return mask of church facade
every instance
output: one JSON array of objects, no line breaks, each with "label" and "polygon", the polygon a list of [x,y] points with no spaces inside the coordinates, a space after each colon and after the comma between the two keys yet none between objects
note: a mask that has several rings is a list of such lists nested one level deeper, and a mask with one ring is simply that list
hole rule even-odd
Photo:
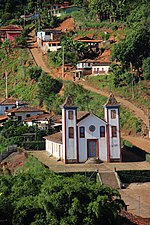
[{"label": "church facade", "polygon": [[97,159],[101,161],[109,162],[114,161],[122,161],[121,152],[120,129],[120,111],[119,113],[120,104],[116,100],[112,93],[104,106],[104,110],[105,118],[104,120],[91,113],[87,112],[78,112],[77,107],[73,102],[71,96],[68,96],[65,102],[62,106],[62,132],[56,133],[45,137],[46,141],[46,150],[51,155],[56,158],[61,160],[65,163],[85,163],[88,159],[93,158]]}]

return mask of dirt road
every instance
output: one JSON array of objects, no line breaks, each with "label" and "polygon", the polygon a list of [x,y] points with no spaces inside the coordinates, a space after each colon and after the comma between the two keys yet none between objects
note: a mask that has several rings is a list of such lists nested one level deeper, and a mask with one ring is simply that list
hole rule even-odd
[{"label": "dirt road", "polygon": [[[30,40],[29,49],[35,61],[36,65],[40,66],[43,70],[51,76],[55,78],[58,78],[59,75],[55,72],[51,68],[47,66],[43,59],[42,53],[39,48],[38,49],[36,43],[33,31],[30,35]],[[148,125],[148,118],[145,114],[143,110],[137,107],[127,100],[120,97],[116,97],[117,101],[119,102],[132,112],[136,117],[141,119],[146,126]],[[139,138],[127,136],[123,137],[123,138],[129,141],[134,145],[150,153],[150,138],[149,140],[144,138]],[[109,95],[109,93],[95,88],[91,86],[85,81],[82,80],[78,82],[80,84],[86,89],[101,95],[108,97]],[[67,77],[66,78],[67,80]]]},{"label": "dirt road", "polygon": [[[136,117],[141,119],[147,127],[148,123],[148,117],[144,112],[143,110],[134,105],[132,104],[134,103],[132,103],[127,100],[120,97],[115,96],[118,102],[119,102],[132,112],[133,112]],[[110,93],[109,93],[105,91],[100,90],[89,85],[90,84],[85,81],[80,81],[79,83],[86,89],[99,94],[104,96],[109,97]]]}]

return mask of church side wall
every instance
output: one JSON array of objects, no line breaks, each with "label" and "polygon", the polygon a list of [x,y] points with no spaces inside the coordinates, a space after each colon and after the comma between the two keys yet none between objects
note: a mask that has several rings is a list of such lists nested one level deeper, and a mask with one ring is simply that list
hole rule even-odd
[{"label": "church side wall", "polygon": [[47,140],[46,141],[46,151],[50,154],[48,155],[53,155],[53,157],[54,157],[58,159],[58,158],[62,158],[62,144],[57,143]]}]

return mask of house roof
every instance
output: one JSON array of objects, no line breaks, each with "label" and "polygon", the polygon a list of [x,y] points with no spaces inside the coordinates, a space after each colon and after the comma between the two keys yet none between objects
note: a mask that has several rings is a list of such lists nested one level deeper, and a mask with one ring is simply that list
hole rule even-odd
[{"label": "house roof", "polygon": [[103,41],[99,39],[94,39],[87,37],[75,37],[74,40],[82,42],[95,43],[100,43]]},{"label": "house roof", "polygon": [[39,109],[35,107],[31,107],[25,106],[26,107],[22,107],[14,108],[10,110],[6,110],[6,113],[10,113],[15,112],[13,113],[24,112],[44,112],[44,110]]},{"label": "house roof", "polygon": [[97,62],[93,64],[92,67],[95,66],[108,66],[112,63],[110,62]]},{"label": "house roof", "polygon": [[86,114],[77,121],[78,123],[89,116],[93,116],[98,118],[98,120],[99,120],[106,124],[107,125],[108,124],[105,120],[100,118],[96,115],[95,115],[92,113],[88,113]]},{"label": "house roof", "polygon": [[8,116],[6,115],[0,115],[0,122],[2,122],[4,120],[8,119]]},{"label": "house roof", "polygon": [[[48,28],[43,29],[41,32],[45,32],[58,33],[62,33],[61,30],[54,29]],[[40,32],[40,31],[39,30],[39,32]]]},{"label": "house roof", "polygon": [[106,106],[120,106],[120,104],[121,103],[117,102],[116,98],[115,98],[113,93],[111,93],[105,105]]},{"label": "house roof", "polygon": [[78,111],[77,114],[77,122],[79,122],[83,119],[90,115],[90,113],[86,111]]},{"label": "house roof", "polygon": [[61,115],[53,115],[53,116],[48,113],[43,113],[45,114],[35,115],[25,119],[24,122],[28,122],[39,121],[48,121],[50,118],[53,122],[57,123],[61,123],[62,122],[62,118]]},{"label": "house roof", "polygon": [[83,62],[84,63],[88,62],[86,63],[95,63],[97,61],[90,59],[82,59],[84,60],[80,60],[79,63],[81,62],[82,63]]},{"label": "house roof", "polygon": [[60,44],[60,41],[49,41],[48,44]]},{"label": "house roof", "polygon": [[10,105],[14,104],[15,105],[17,100],[12,98],[8,98],[4,99],[4,100],[0,102],[0,105]]},{"label": "house roof", "polygon": [[47,140],[61,144],[62,144],[62,134],[63,133],[59,132],[45,137],[42,137]]},{"label": "house roof", "polygon": [[17,25],[11,24],[7,26],[5,26],[0,28],[0,31],[21,31],[24,29],[22,27]]},{"label": "house roof", "polygon": [[50,114],[46,113],[38,115],[34,115],[25,119],[24,122],[27,122],[40,121],[38,120],[42,121],[40,120],[45,121],[50,120],[48,119],[52,116]]}]

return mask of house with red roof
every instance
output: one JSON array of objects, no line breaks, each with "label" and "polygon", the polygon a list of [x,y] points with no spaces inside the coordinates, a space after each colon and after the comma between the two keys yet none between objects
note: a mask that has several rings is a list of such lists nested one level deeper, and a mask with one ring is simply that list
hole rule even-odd
[{"label": "house with red roof", "polygon": [[111,64],[111,62],[96,62],[98,63],[93,63],[92,66],[92,74],[95,75],[102,75],[103,74],[104,75],[109,73],[109,69]]},{"label": "house with red roof", "polygon": [[6,110],[5,113],[9,118],[14,119],[19,121],[23,121],[27,118],[32,116],[39,115],[44,113],[44,110],[39,109],[35,107],[25,106],[26,107],[21,107],[13,108],[10,110]]},{"label": "house with red roof", "polygon": [[17,100],[10,97],[11,98],[7,98],[1,101],[0,104],[0,115],[4,115],[6,110],[12,110],[10,109],[15,108],[19,106],[19,107],[23,107],[29,105],[27,103],[23,103],[23,102]]},{"label": "house with red roof", "polygon": [[11,24],[7,26],[5,26],[0,28],[0,39],[2,42],[6,39],[10,40],[11,41],[15,40],[16,37],[20,36],[23,29],[22,27],[18,25]]},{"label": "house with red roof", "polygon": [[62,120],[60,115],[52,115],[48,113],[43,113],[43,114],[31,116],[32,117],[27,117],[23,122],[29,126],[37,125],[37,127],[41,130],[47,130],[52,128],[54,132],[57,132],[61,130],[62,126]]}]

